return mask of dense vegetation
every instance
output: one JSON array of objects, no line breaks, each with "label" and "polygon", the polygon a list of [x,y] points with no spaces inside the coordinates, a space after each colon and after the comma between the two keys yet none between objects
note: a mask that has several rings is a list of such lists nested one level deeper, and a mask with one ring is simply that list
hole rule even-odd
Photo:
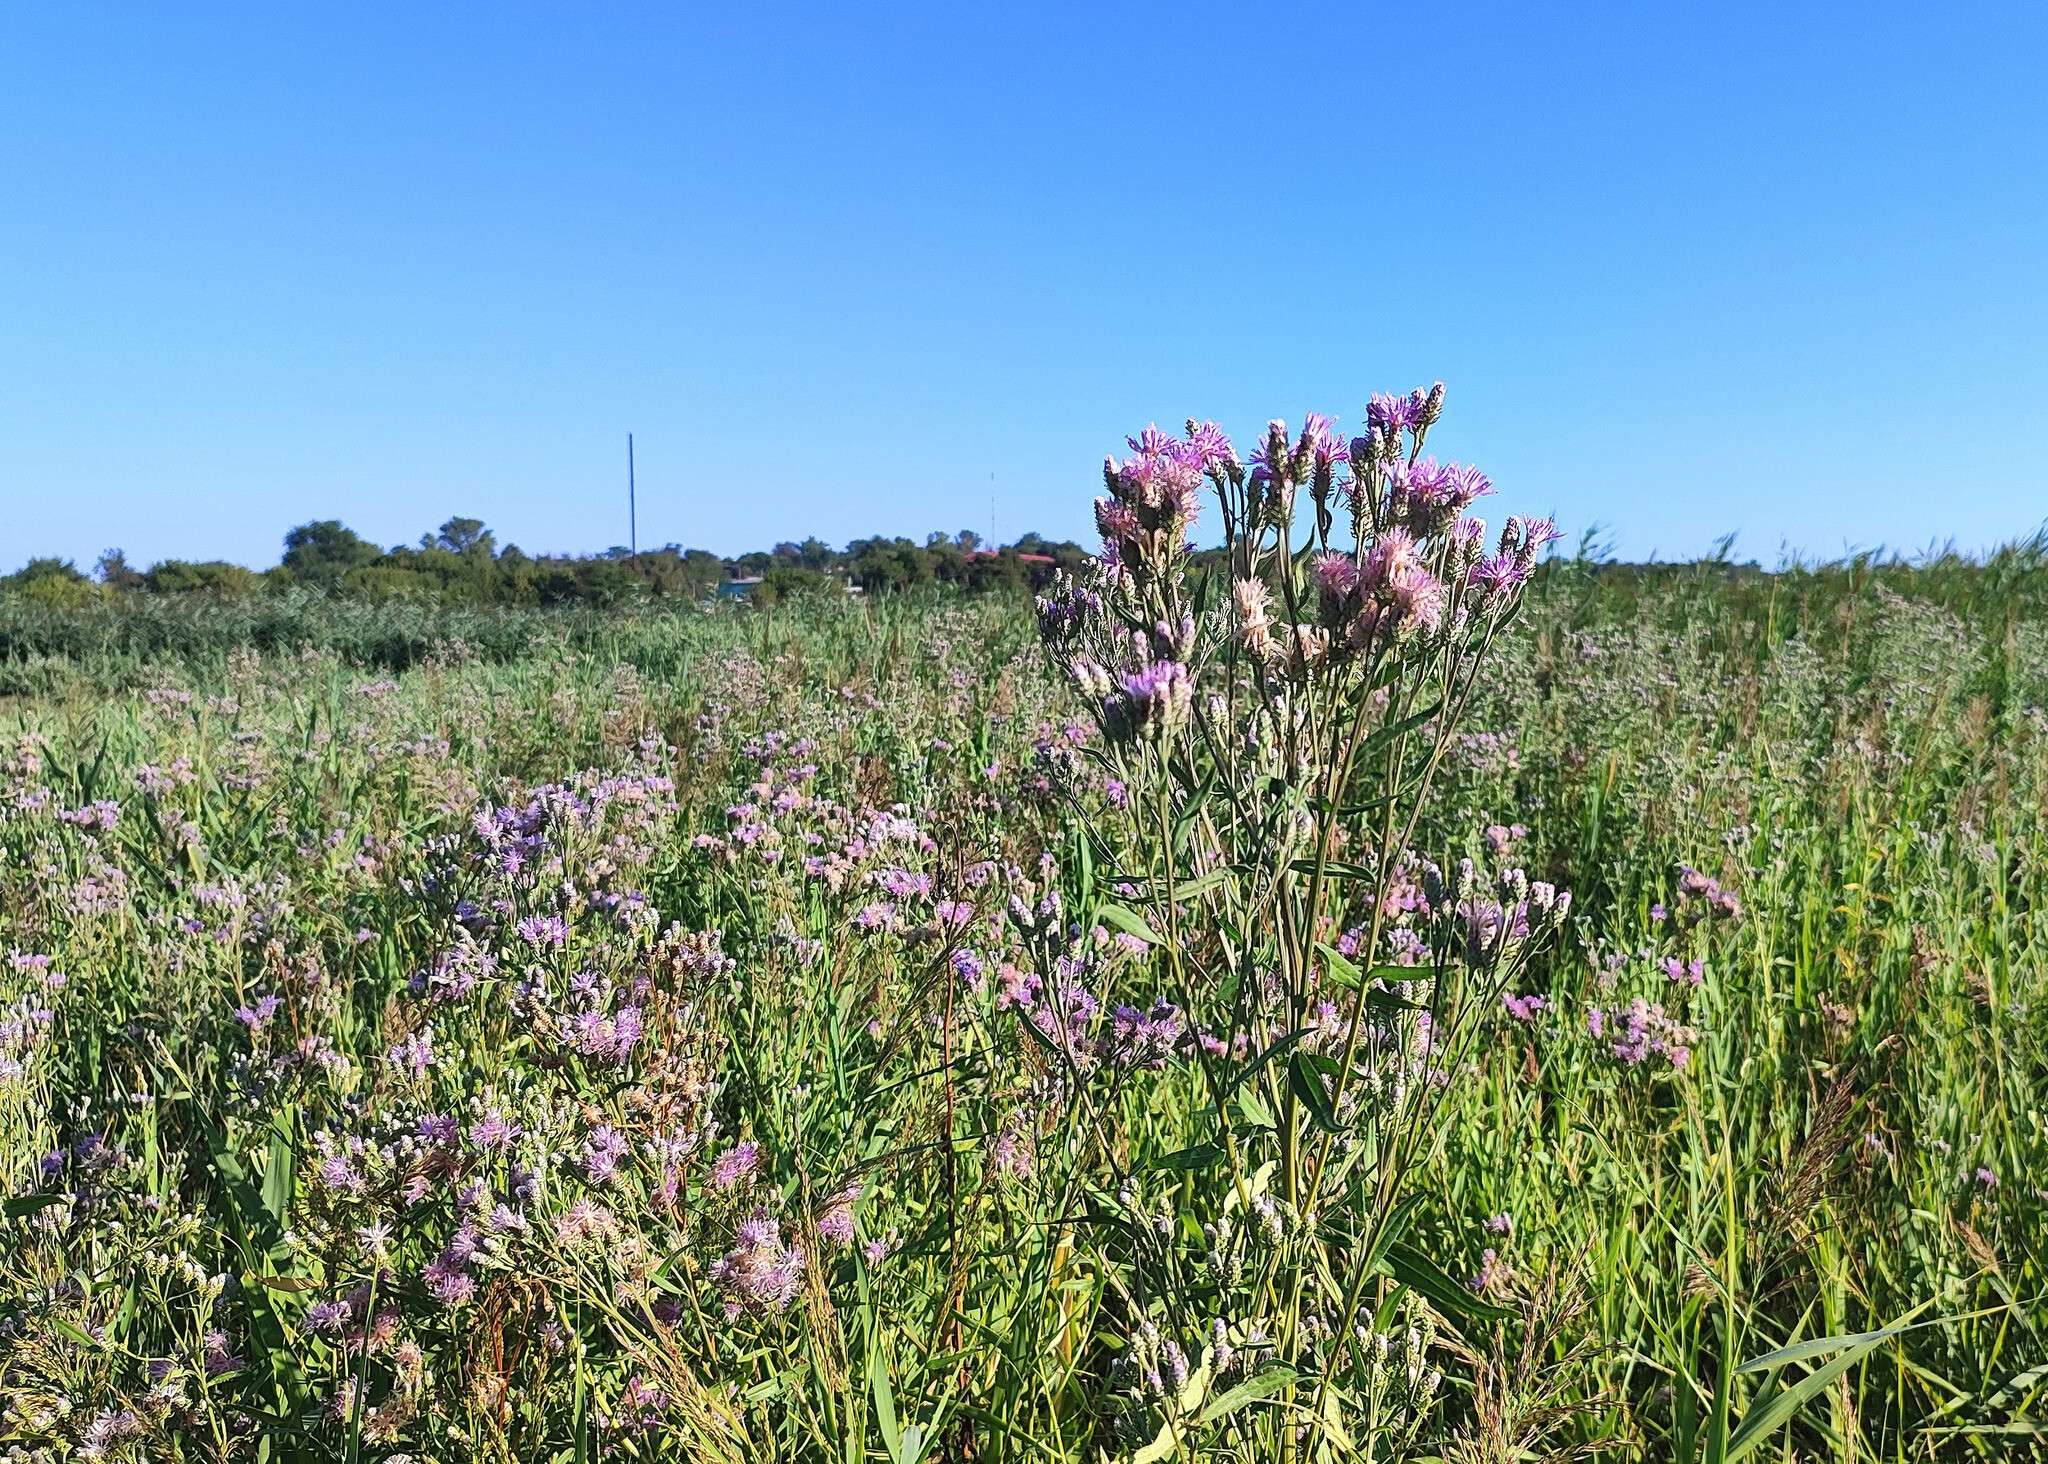
[{"label": "dense vegetation", "polygon": [[[1235,683],[1165,616],[1105,699],[1077,695],[1018,599],[924,595],[611,613],[362,603],[337,595],[0,605],[12,681],[0,837],[0,1440],[37,1457],[936,1459],[1555,1457],[2010,1458],[2039,1448],[2048,1345],[2039,1309],[2047,1268],[2048,563],[2029,545],[1982,562],[1850,563],[1769,575],[1718,563],[1639,570],[1553,559],[1498,621],[1458,721],[1388,693],[1463,651],[1414,631],[1373,662],[1271,652]],[[1327,694],[1416,814],[1404,840],[1352,783],[1300,800],[1270,771],[1230,781],[1259,737],[1203,743],[1207,676],[1283,707]],[[1366,527],[1351,565],[1320,564],[1301,624],[1355,627],[1386,527]],[[1117,608],[1070,584],[1041,604],[1062,667],[1093,676],[1072,626]],[[1123,590],[1218,604],[1236,560],[1192,575],[1162,564]]]},{"label": "dense vegetation", "polygon": [[415,544],[382,549],[335,520],[309,522],[286,533],[281,561],[263,572],[225,561],[166,560],[138,570],[119,549],[106,550],[90,576],[69,560],[38,556],[0,579],[0,596],[66,609],[128,603],[148,597],[199,598],[230,602],[314,591],[325,597],[378,602],[416,602],[446,607],[579,605],[612,608],[648,602],[703,600],[729,581],[750,580],[750,598],[765,600],[845,592],[892,593],[936,585],[967,592],[1017,591],[1042,583],[1056,564],[1077,569],[1085,555],[1071,543],[1046,541],[1034,532],[1007,546],[985,546],[972,530],[931,534],[922,545],[906,538],[870,537],[836,550],[814,538],[728,558],[672,544],[635,553],[622,546],[588,555],[529,554],[515,545],[503,545],[481,520],[456,516]]}]

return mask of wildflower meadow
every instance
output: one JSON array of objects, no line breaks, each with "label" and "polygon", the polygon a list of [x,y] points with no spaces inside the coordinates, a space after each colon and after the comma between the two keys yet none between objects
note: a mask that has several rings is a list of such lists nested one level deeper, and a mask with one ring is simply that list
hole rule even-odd
[{"label": "wildflower meadow", "polygon": [[2048,554],[1787,568],[1604,566],[1452,455],[1457,423],[1441,388],[1372,398],[1352,436],[1318,413],[1234,443],[1212,422],[1138,433],[1102,469],[1099,555],[1035,595],[894,595],[567,615],[469,609],[383,658],[373,609],[305,598],[263,637],[195,629],[214,609],[153,607],[150,646],[108,648],[106,610],[0,604],[0,1362],[0,1449],[15,1459],[912,1461],[1903,1460],[2041,1457],[2048,1382]]}]

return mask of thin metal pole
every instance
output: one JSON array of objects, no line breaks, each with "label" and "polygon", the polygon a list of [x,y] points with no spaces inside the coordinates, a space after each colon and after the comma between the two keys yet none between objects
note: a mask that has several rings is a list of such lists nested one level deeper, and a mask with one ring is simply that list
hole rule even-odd
[{"label": "thin metal pole", "polygon": [[637,563],[637,501],[634,456],[633,436],[629,431],[628,438],[629,460],[629,551]]}]

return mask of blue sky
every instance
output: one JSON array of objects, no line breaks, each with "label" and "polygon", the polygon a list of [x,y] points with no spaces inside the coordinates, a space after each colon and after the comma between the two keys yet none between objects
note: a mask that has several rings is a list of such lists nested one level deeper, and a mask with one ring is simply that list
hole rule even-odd
[{"label": "blue sky", "polygon": [[0,569],[38,553],[275,560],[288,526],[333,516],[388,544],[469,513],[531,551],[599,549],[624,540],[624,433],[638,437],[642,539],[735,551],[785,538],[962,529],[1023,531],[1084,538],[1100,455],[1144,422],[1213,416],[1244,440],[1268,417],[1325,408],[1354,424],[1370,391],[1447,379],[1451,406],[1434,445],[1491,470],[1505,510],[1553,511],[1569,533],[1598,521],[1628,556],[1693,554],[1732,530],[1744,555],[2007,540],[2048,517],[2048,6],[1128,6],[110,6],[70,0],[0,14]]}]

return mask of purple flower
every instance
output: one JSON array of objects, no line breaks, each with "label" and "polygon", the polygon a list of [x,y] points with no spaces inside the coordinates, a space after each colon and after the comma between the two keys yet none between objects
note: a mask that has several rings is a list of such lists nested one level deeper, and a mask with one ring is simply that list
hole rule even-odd
[{"label": "purple flower", "polygon": [[499,1110],[491,1108],[470,1129],[470,1141],[481,1148],[489,1150],[501,1150],[509,1148],[523,1131],[515,1124],[503,1116]]},{"label": "purple flower", "polygon": [[1297,459],[1305,456],[1315,468],[1326,474],[1338,463],[1348,461],[1348,445],[1336,429],[1335,420],[1326,414],[1310,410],[1305,416],[1296,451]]},{"label": "purple flower", "polygon": [[628,1140],[610,1125],[600,1125],[592,1130],[586,1139],[581,1160],[586,1175],[593,1184],[606,1184],[616,1177],[620,1163],[631,1149]]},{"label": "purple flower", "polygon": [[458,1306],[472,1299],[475,1293],[475,1281],[466,1268],[468,1251],[458,1251],[458,1247],[451,1247],[422,1269],[422,1280],[431,1295],[445,1306]]},{"label": "purple flower", "polygon": [[1019,1114],[1012,1114],[990,1148],[990,1162],[998,1174],[1014,1178],[1029,1178],[1036,1170],[1036,1147]]},{"label": "purple flower", "polygon": [[834,1195],[818,1218],[816,1228],[821,1239],[836,1245],[850,1244],[855,1234],[853,1206],[863,1193],[863,1187],[858,1181]]},{"label": "purple flower", "polygon": [[1149,424],[1137,437],[1126,437],[1126,443],[1132,452],[1147,456],[1159,454],[1167,450],[1174,440],[1155,424]]},{"label": "purple flower", "polygon": [[1314,563],[1314,576],[1318,589],[1324,594],[1338,600],[1350,594],[1357,584],[1359,577],[1358,565],[1350,554],[1333,552],[1320,555]]},{"label": "purple flower", "polygon": [[876,875],[876,883],[888,894],[898,900],[929,895],[933,886],[930,875],[893,867]]},{"label": "purple flower", "polygon": [[669,1397],[665,1391],[636,1374],[627,1380],[620,1396],[621,1414],[605,1419],[608,1426],[625,1433],[642,1434],[650,1432],[658,1426],[669,1405]]},{"label": "purple flower", "polygon": [[1674,984],[1686,984],[1697,988],[1704,980],[1704,962],[1696,958],[1689,961],[1682,961],[1676,957],[1664,957],[1660,965],[1668,981]]},{"label": "purple flower", "polygon": [[393,1066],[418,1078],[423,1077],[434,1061],[433,1045],[430,1031],[423,1029],[407,1035],[387,1050],[386,1059]]},{"label": "purple flower", "polygon": [[425,1114],[416,1121],[414,1131],[417,1138],[430,1145],[445,1146],[453,1145],[459,1139],[459,1127],[454,1117],[435,1114]]},{"label": "purple flower", "polygon": [[227,1333],[216,1330],[205,1332],[202,1341],[202,1362],[208,1374],[216,1377],[240,1369],[244,1364],[244,1360],[232,1351]]},{"label": "purple flower", "polygon": [[338,1333],[346,1326],[352,1315],[352,1308],[348,1300],[317,1302],[308,1308],[305,1319],[306,1327],[312,1331],[331,1334]]},{"label": "purple flower", "polygon": [[1527,830],[1522,824],[1517,824],[1505,826],[1497,824],[1489,826],[1485,831],[1484,837],[1490,851],[1496,855],[1502,854],[1514,843],[1526,836]]},{"label": "purple flower", "polygon": [[324,1160],[318,1167],[317,1174],[323,1186],[339,1194],[353,1197],[361,1194],[366,1186],[366,1181],[354,1164],[346,1156],[336,1155]]},{"label": "purple flower", "polygon": [[1587,1014],[1588,1036],[1603,1044],[1608,1055],[1627,1066],[1637,1067],[1659,1057],[1675,1072],[1688,1067],[1692,1050],[1698,1039],[1698,1033],[1665,1011],[1662,1005],[1638,997],[1623,1006],[1606,1009],[1590,1007]]},{"label": "purple flower", "polygon": [[862,1249],[863,1258],[870,1267],[878,1265],[895,1250],[898,1239],[898,1233],[893,1227],[886,1235],[869,1241]]},{"label": "purple flower", "polygon": [[1159,740],[1169,739],[1186,724],[1192,712],[1193,682],[1186,667],[1173,660],[1157,660],[1122,675],[1118,690],[1104,705],[1105,724],[1111,735],[1128,741],[1143,736]]},{"label": "purple flower", "polygon": [[613,1055],[622,1062],[628,1058],[643,1035],[644,1025],[641,1009],[633,1005],[625,1005],[620,1007],[613,1022]]},{"label": "purple flower", "polygon": [[1415,426],[1420,414],[1421,401],[1414,395],[1400,396],[1388,393],[1375,393],[1369,399],[1366,410],[1367,423],[1372,429],[1389,436]]},{"label": "purple flower", "polygon": [[804,1265],[804,1252],[785,1243],[779,1224],[763,1210],[739,1225],[733,1246],[709,1268],[711,1277],[725,1293],[727,1315],[734,1318],[746,1311],[785,1311],[799,1293]]},{"label": "purple flower", "polygon": [[[1073,638],[1087,625],[1100,618],[1103,611],[1103,601],[1098,593],[1061,579],[1048,594],[1037,597],[1035,607],[1041,635],[1055,645]],[[1104,499],[1098,505],[1098,528],[1105,532],[1102,505],[1109,503]]]},{"label": "purple flower", "polygon": [[1706,918],[1737,918],[1740,914],[1740,902],[1734,893],[1723,888],[1718,881],[1689,866],[1680,866],[1678,894],[1681,914],[1691,921]]},{"label": "purple flower", "polygon": [[1512,1270],[1500,1260],[1495,1250],[1490,1247],[1484,1250],[1478,1273],[1467,1281],[1467,1287],[1475,1293],[1482,1295],[1490,1294],[1504,1287],[1512,1278]]},{"label": "purple flower", "polygon": [[281,1000],[276,994],[265,994],[251,1006],[238,1007],[235,1014],[238,1021],[251,1031],[258,1031],[267,1026],[280,1008]]},{"label": "purple flower", "polygon": [[530,916],[518,922],[516,929],[521,939],[535,948],[550,946],[558,948],[566,943],[568,932],[567,924],[561,916]]},{"label": "purple flower", "polygon": [[1237,455],[1229,439],[1213,421],[1195,422],[1191,419],[1187,425],[1187,440],[1189,445],[1200,458],[1205,470],[1212,471],[1224,470],[1238,463]]},{"label": "purple flower", "polygon": [[745,1141],[728,1148],[716,1157],[710,1169],[710,1184],[715,1190],[728,1191],[750,1179],[758,1169],[760,1154],[758,1145],[751,1141]]},{"label": "purple flower", "polygon": [[1184,1032],[1184,1023],[1179,1009],[1161,999],[1143,1013],[1131,1005],[1119,1005],[1112,1014],[1110,1034],[1102,1045],[1102,1056],[1120,1066],[1157,1070],[1163,1067],[1179,1043]]}]

